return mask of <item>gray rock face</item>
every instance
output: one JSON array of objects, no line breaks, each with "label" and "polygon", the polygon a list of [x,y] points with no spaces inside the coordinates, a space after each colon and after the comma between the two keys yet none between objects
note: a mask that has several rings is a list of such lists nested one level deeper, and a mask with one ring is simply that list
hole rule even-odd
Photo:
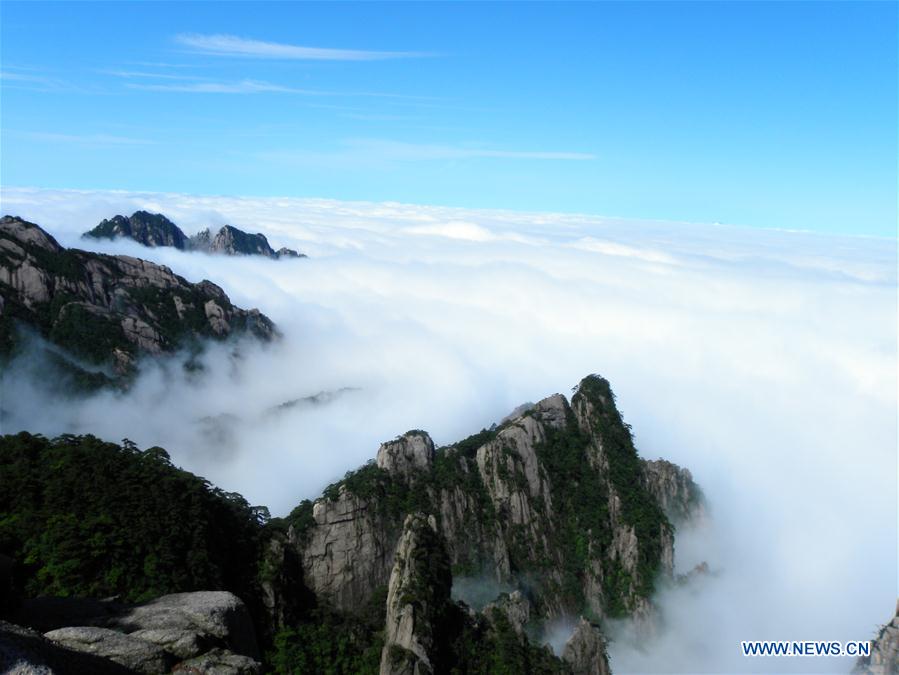
[{"label": "gray rock face", "polygon": [[665,460],[647,461],[643,461],[645,481],[648,490],[656,499],[671,522],[676,525],[687,521],[703,518],[705,510],[705,503],[700,489],[693,479],[690,471]]},{"label": "gray rock face", "polygon": [[436,522],[433,516],[427,517],[421,514],[412,514],[405,519],[402,535],[397,546],[388,591],[384,644],[380,668],[380,675],[424,675],[434,672],[434,631],[450,598],[451,578],[448,558],[436,530]]},{"label": "gray rock face", "polygon": [[94,228],[83,235],[84,237],[113,239],[121,237],[132,239],[148,247],[166,246],[184,250],[187,245],[188,238],[178,227],[162,214],[152,214],[145,211],[137,211],[129,217],[117,215],[110,219],[104,220]]},{"label": "gray rock face", "polygon": [[674,542],[670,523],[664,517],[657,532],[644,532],[641,538],[632,522],[628,523],[621,491],[622,485],[613,480],[611,468],[613,464],[630,466],[633,472],[624,487],[628,492],[633,490],[633,483],[639,482],[644,493],[640,498],[663,513],[661,506],[647,488],[642,461],[638,459],[630,441],[630,432],[626,431],[627,441],[621,438],[622,422],[607,382],[594,376],[582,380],[572,401],[572,410],[581,433],[589,439],[588,460],[593,469],[603,476],[604,489],[607,494],[607,508],[612,540],[607,550],[591,556],[591,573],[585,581],[585,594],[589,608],[599,616],[605,615],[607,576],[620,576],[620,571],[626,572],[628,581],[625,588],[619,588],[623,603],[629,614],[639,619],[648,620],[652,607],[640,589],[647,581],[641,572],[640,560],[649,544],[643,542],[648,535],[656,535],[660,545],[660,573],[667,578],[673,577]]},{"label": "gray rock face", "polygon": [[48,640],[38,632],[0,620],[0,672],[9,675],[67,675],[73,673],[96,675],[127,675],[133,672],[118,664],[100,657],[71,650]]},{"label": "gray rock face", "polygon": [[871,655],[859,658],[853,671],[857,675],[899,675],[899,601],[897,601],[896,613],[889,623],[885,624],[880,630],[871,645]]},{"label": "gray rock face", "polygon": [[262,340],[270,340],[276,335],[272,322],[256,310],[244,310],[234,306],[221,288],[208,281],[192,284],[166,267],[128,256],[111,256],[64,248],[36,225],[12,217],[5,217],[0,220],[0,295],[3,299],[3,314],[30,325],[46,338],[89,362],[113,365],[119,373],[129,372],[138,357],[175,351],[190,338],[210,337],[220,339],[247,331]]},{"label": "gray rock face", "polygon": [[[253,657],[259,657],[259,652],[251,618],[245,604],[236,596],[226,591],[201,591],[188,593],[170,594],[131,608],[114,619],[108,621],[106,625],[128,632],[153,630],[157,632],[151,634],[155,643],[178,645],[179,655],[188,655],[187,647],[193,642],[202,644],[203,639],[220,643],[233,651]],[[183,636],[179,639],[176,632]]]},{"label": "gray rock face", "polygon": [[[464,444],[435,450],[428,436],[416,431],[380,446],[376,467],[366,467],[352,480],[340,483],[312,506],[313,523],[299,545],[305,583],[319,598],[344,611],[353,612],[388,582],[396,561],[393,543],[402,534],[403,501],[432,514],[452,565],[471,577],[486,577],[507,586],[527,588],[534,604],[527,610],[533,619],[550,619],[583,610],[570,591],[572,581],[580,584],[583,601],[598,616],[628,616],[648,620],[653,613],[649,595],[656,576],[673,577],[673,529],[664,514],[662,499],[649,489],[650,475],[672,476],[671,503],[686,489],[694,489],[688,475],[673,465],[655,463],[664,470],[651,475],[637,455],[605,380],[586,378],[570,403],[558,394],[530,406],[498,428],[467,440]],[[648,514],[656,521],[651,529],[633,514]],[[589,490],[575,502],[565,491]],[[573,578],[564,571],[574,566],[581,571]],[[656,486],[669,486],[667,479],[651,482]],[[575,536],[562,534],[574,524]]]},{"label": "gray rock face", "polygon": [[[61,649],[67,654],[79,652],[102,664],[118,665],[129,672],[166,673],[177,663],[183,672],[212,672],[226,674],[259,673],[261,667],[257,660],[260,656],[252,620],[244,603],[231,593],[219,590],[166,595],[141,605],[131,606],[89,599],[40,599],[26,603],[19,620],[56,627],[45,634],[46,640],[37,635],[32,661],[39,664]],[[0,654],[3,654],[4,632],[0,629]],[[98,667],[77,672],[108,672]],[[76,620],[83,625],[63,625]],[[26,630],[11,626],[20,632]],[[187,666],[200,669],[192,671]]]},{"label": "gray rock face", "polygon": [[273,259],[306,257],[293,250],[283,247],[277,251],[273,250],[265,236],[260,233],[250,234],[232,226],[226,224],[213,236],[208,228],[201,231],[191,237],[188,243],[188,249],[216,254],[233,255],[259,255]]},{"label": "gray rock face", "polygon": [[151,675],[167,672],[174,663],[162,648],[143,640],[108,629],[96,627],[68,627],[45,633],[46,638],[66,648],[108,659],[130,670]]},{"label": "gray rock face", "polygon": [[172,669],[172,673],[181,673],[192,675],[200,674],[205,675],[259,675],[263,671],[260,663],[246,656],[219,649],[213,649],[203,655],[183,661]]},{"label": "gray rock face", "polygon": [[599,627],[593,625],[582,617],[579,622],[573,634],[566,643],[561,658],[570,665],[573,672],[579,675],[611,675],[608,659],[605,640]]},{"label": "gray rock face", "polygon": [[384,521],[366,501],[342,488],[335,500],[321,499],[314,503],[313,514],[315,524],[302,551],[303,576],[312,591],[340,609],[351,611],[369,598],[375,589],[387,583],[392,567],[396,536],[396,529]]},{"label": "gray rock face", "polygon": [[526,627],[531,619],[531,607],[530,603],[524,595],[520,591],[516,590],[511,593],[504,594],[497,600],[484,607],[483,613],[489,620],[493,612],[497,611],[503,614],[518,634],[523,635]]},{"label": "gray rock face", "polygon": [[419,472],[429,470],[434,460],[435,450],[433,442],[427,433],[418,431],[410,431],[397,439],[381,444],[377,454],[377,466],[382,469],[392,474],[405,477],[414,476]]},{"label": "gray rock face", "polygon": [[308,257],[303,254],[301,254],[294,250],[284,247],[280,247],[275,253],[275,257],[279,259],[286,258],[301,258]]},{"label": "gray rock face", "polygon": [[209,644],[205,636],[182,628],[150,628],[133,631],[127,635],[129,636],[158,646],[166,652],[180,659],[186,659],[204,652]]}]

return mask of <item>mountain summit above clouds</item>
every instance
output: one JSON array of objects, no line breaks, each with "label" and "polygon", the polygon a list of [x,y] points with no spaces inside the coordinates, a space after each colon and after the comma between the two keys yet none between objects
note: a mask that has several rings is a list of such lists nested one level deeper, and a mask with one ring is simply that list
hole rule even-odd
[{"label": "mountain summit above clouds", "polygon": [[117,215],[109,219],[105,219],[91,230],[81,235],[86,238],[103,239],[128,238],[149,247],[171,247],[181,250],[190,250],[229,255],[259,255],[273,259],[290,258],[302,258],[306,256],[286,247],[275,250],[271,247],[266,237],[262,233],[250,234],[230,225],[224,225],[214,236],[208,227],[189,238],[175,223],[162,214],[154,214],[140,210],[129,216]]}]

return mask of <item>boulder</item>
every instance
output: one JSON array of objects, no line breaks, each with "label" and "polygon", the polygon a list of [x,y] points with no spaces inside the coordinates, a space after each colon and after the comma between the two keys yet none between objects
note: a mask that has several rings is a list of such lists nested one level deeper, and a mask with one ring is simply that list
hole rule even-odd
[{"label": "boulder", "polygon": [[144,604],[133,607],[107,622],[107,626],[128,632],[155,630],[151,635],[156,639],[185,648],[194,641],[199,645],[205,640],[218,643],[238,653],[257,658],[259,651],[251,618],[245,604],[233,593],[222,591],[200,591],[167,595]]},{"label": "boulder", "polygon": [[179,663],[172,669],[172,673],[180,673],[194,675],[258,675],[263,671],[260,663],[246,656],[221,649],[214,649],[202,655]]},{"label": "boulder", "polygon": [[72,650],[50,641],[35,631],[0,620],[0,672],[10,675],[64,675],[72,673],[77,674],[104,675],[127,675],[132,672],[121,665],[97,656]]},{"label": "boulder", "polygon": [[130,670],[151,675],[168,672],[174,661],[161,647],[137,638],[106,628],[89,626],[85,627],[67,627],[48,632],[44,635],[49,640],[69,649],[105,658]]}]

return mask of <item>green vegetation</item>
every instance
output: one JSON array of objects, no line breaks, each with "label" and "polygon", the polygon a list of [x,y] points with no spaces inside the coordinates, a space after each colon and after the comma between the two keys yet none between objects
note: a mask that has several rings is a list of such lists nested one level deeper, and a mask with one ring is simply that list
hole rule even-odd
[{"label": "green vegetation", "polygon": [[624,423],[616,406],[614,395],[607,380],[593,374],[581,382],[572,400],[573,406],[577,407],[582,397],[594,408],[591,420],[594,434],[600,439],[602,447],[608,458],[610,482],[621,499],[622,515],[624,522],[633,526],[637,537],[640,542],[638,566],[638,593],[646,598],[652,594],[661,561],[663,532],[672,530],[672,526],[656,501],[645,487],[643,468],[634,446],[630,426]]},{"label": "green vegetation", "polygon": [[16,435],[0,437],[0,551],[17,561],[16,580],[18,589],[28,597],[47,595],[100,597],[119,596],[128,601],[141,601],[172,592],[215,589],[228,589],[247,599],[251,594],[260,527],[257,514],[242,497],[213,488],[208,482],[173,466],[166,452],[156,447],[142,452],[127,440],[120,446],[89,436],[64,436],[51,440],[24,432]]},{"label": "green vegetation", "polygon": [[325,609],[316,609],[305,616],[304,621],[293,627],[283,629],[276,634],[273,647],[266,656],[273,672],[279,675],[303,675],[310,673],[325,675],[377,675],[383,646],[382,627],[354,617]]}]

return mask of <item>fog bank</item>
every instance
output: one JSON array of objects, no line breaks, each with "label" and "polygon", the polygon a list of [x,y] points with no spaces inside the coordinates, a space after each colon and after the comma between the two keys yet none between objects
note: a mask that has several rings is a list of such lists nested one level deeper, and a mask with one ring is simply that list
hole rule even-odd
[{"label": "fog bank", "polygon": [[[78,432],[166,447],[176,463],[281,514],[375,455],[379,443],[414,427],[428,430],[439,445],[453,442],[497,421],[519,404],[569,389],[592,371],[609,378],[642,457],[664,457],[690,469],[708,497],[714,517],[702,529],[678,535],[678,565],[684,569],[706,559],[718,575],[661,596],[667,629],[642,653],[621,637],[610,648],[616,672],[736,672],[847,671],[849,660],[745,659],[739,653],[740,639],[865,640],[894,610],[897,587],[896,241],[707,225],[373,203],[6,188],[2,192],[2,210],[39,223],[66,245],[143,257],[164,264],[191,281],[213,279],[239,306],[260,308],[285,334],[277,345],[208,348],[204,376],[190,379],[177,367],[148,363],[130,393],[65,403],[17,367],[3,376],[4,434],[23,429],[45,433]],[[140,208],[164,213],[188,233],[225,223],[267,235],[273,247],[290,246],[311,256],[305,261],[220,257],[77,238],[103,218]],[[279,404],[323,393],[335,393],[278,409]]]}]

